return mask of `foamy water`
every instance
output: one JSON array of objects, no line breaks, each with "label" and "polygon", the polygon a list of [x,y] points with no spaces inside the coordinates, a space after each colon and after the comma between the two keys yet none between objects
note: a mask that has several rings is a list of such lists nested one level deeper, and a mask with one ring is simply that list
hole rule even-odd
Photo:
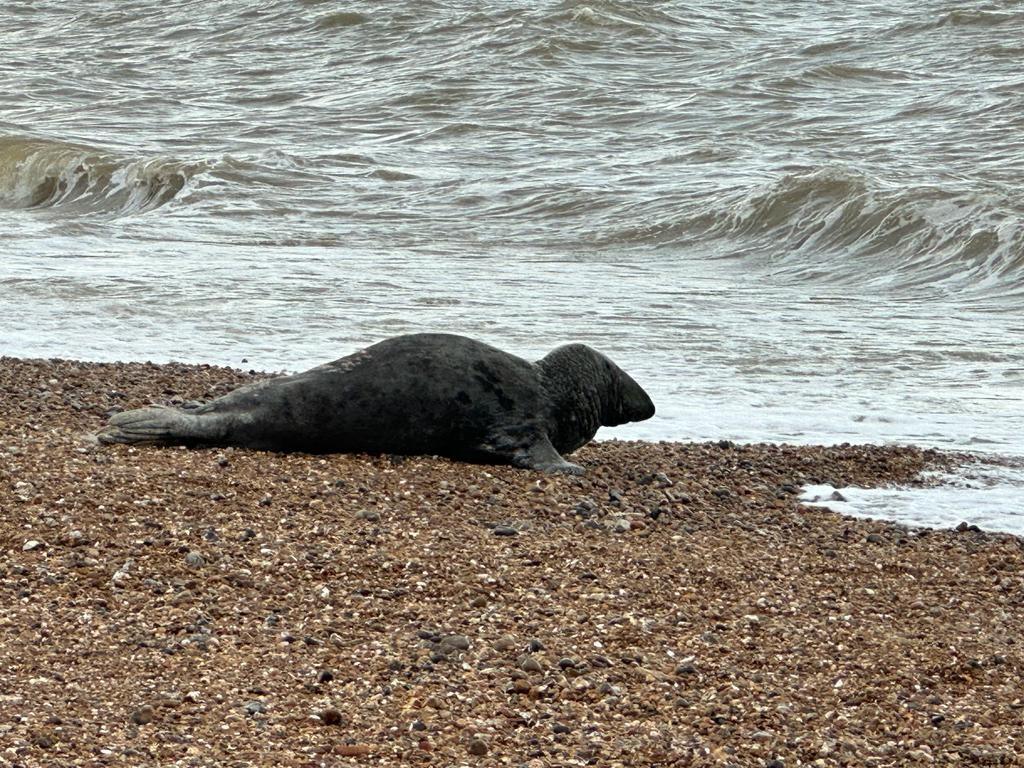
[{"label": "foamy water", "polygon": [[[682,3],[552,2],[519,7],[497,2],[386,4],[341,9],[315,0],[205,3],[7,4],[0,15],[0,222],[0,353],[22,356],[203,361],[270,370],[299,370],[397,333],[432,329],[469,334],[530,358],[572,339],[604,350],[650,389],[659,416],[601,436],[812,443],[899,442],[1024,456],[1024,223],[1023,13],[1016,4],[908,2],[772,8],[733,2],[702,12]],[[939,504],[935,525],[963,521],[1024,533],[1024,479],[1004,471],[979,494],[955,487],[902,497],[877,493],[851,512],[921,522]]]}]

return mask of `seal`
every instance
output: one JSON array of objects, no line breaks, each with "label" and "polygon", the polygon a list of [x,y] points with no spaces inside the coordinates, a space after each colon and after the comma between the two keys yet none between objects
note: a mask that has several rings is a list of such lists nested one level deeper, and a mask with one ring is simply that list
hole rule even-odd
[{"label": "seal", "polygon": [[534,363],[462,335],[428,334],[399,335],[305,372],[246,385],[206,403],[181,408],[154,406],[117,413],[97,436],[102,443],[151,443],[233,446],[276,451],[326,453],[429,454],[482,463],[506,464],[548,472],[583,474],[583,468],[562,458],[593,439],[599,427],[649,419],[656,407],[641,386],[604,355],[581,343],[559,347]]}]

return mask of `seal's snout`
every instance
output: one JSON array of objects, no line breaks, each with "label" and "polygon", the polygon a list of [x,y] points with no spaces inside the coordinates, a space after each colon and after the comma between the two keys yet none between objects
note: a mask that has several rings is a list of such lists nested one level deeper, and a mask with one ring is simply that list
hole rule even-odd
[{"label": "seal's snout", "polygon": [[632,382],[632,387],[625,393],[624,402],[624,414],[628,421],[634,422],[646,420],[654,416],[656,411],[655,405],[648,394],[636,383]]},{"label": "seal's snout", "polygon": [[617,395],[616,401],[611,414],[611,418],[604,421],[604,426],[615,426],[623,423],[644,421],[654,416],[656,410],[653,401],[644,389],[626,373],[617,368],[618,387],[616,387]]}]

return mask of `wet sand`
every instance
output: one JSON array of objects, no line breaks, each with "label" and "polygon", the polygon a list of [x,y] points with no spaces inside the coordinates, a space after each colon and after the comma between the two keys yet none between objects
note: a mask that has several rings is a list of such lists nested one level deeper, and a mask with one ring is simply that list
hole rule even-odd
[{"label": "wet sand", "polygon": [[1015,536],[969,531],[930,531],[844,517],[796,502],[800,484],[911,484],[923,469],[948,466],[965,458],[913,448],[602,442],[575,454],[587,476],[563,477],[428,458],[282,455],[240,450],[98,446],[90,437],[113,409],[215,396],[255,376],[211,366],[87,363],[2,359],[0,373],[0,766],[82,766],[615,765],[988,765],[1024,763],[1024,693],[1020,631],[1024,623],[1024,548]]}]

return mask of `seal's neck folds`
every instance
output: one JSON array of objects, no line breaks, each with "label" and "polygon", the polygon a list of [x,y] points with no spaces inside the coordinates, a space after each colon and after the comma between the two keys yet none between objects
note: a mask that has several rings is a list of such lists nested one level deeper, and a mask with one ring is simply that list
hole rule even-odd
[{"label": "seal's neck folds", "polygon": [[590,441],[604,423],[609,402],[615,397],[614,386],[593,350],[580,343],[558,348],[536,363],[549,404],[547,428],[552,443],[560,453],[570,453]]}]

